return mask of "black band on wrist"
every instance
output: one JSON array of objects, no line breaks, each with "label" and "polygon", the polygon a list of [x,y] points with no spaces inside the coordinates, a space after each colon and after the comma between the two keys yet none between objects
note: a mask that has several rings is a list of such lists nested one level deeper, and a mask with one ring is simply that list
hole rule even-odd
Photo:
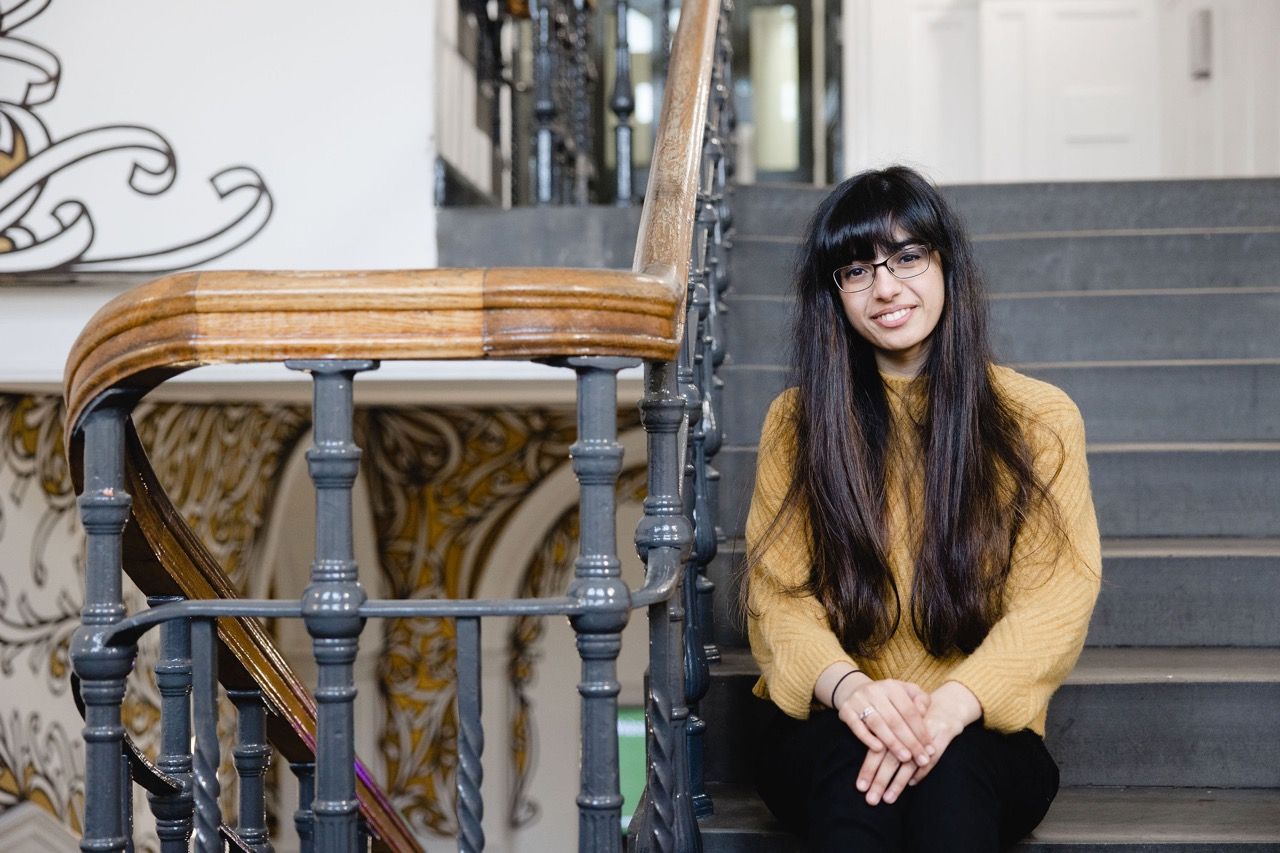
[{"label": "black band on wrist", "polygon": [[836,707],[835,699],[838,689],[845,679],[846,679],[851,675],[862,671],[856,668],[855,668],[847,672],[838,679],[831,692],[831,698],[829,704],[833,709]]}]

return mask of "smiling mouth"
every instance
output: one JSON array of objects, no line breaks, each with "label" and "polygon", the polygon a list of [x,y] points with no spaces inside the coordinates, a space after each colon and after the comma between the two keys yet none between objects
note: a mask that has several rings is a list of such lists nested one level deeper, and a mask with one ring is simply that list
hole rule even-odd
[{"label": "smiling mouth", "polygon": [[872,318],[878,323],[888,326],[894,326],[905,320],[914,307],[904,307],[895,310],[876,315]]}]

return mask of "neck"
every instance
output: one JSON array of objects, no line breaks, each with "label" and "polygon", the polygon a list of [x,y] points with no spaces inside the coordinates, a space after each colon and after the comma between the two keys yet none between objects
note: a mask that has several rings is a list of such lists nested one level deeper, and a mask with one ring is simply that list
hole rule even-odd
[{"label": "neck", "polygon": [[917,346],[905,351],[892,351],[876,350],[875,357],[878,369],[883,374],[908,378],[918,376],[925,363],[928,353],[927,347]]}]

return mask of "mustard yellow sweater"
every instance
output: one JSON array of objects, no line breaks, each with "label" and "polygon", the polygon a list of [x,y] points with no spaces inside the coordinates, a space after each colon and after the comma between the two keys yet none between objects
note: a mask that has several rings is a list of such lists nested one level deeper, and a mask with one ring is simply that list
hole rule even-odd
[{"label": "mustard yellow sweater", "polygon": [[[751,650],[762,672],[753,692],[773,701],[788,715],[804,719],[814,705],[813,689],[819,675],[830,665],[844,660],[876,679],[893,678],[914,682],[928,692],[953,679],[969,688],[982,704],[985,727],[1008,733],[1030,728],[1043,736],[1048,700],[1073,667],[1082,647],[1102,575],[1099,536],[1088,480],[1083,422],[1076,406],[1060,389],[998,366],[992,374],[996,387],[1019,411],[1040,472],[1057,504],[1068,543],[1055,549],[1049,540],[1050,526],[1040,514],[1028,519],[1015,546],[1003,615],[973,654],[937,658],[929,654],[912,631],[909,600],[922,515],[923,474],[920,445],[911,421],[919,422],[925,406],[924,382],[884,375],[893,423],[887,484],[890,566],[902,599],[903,613],[896,632],[873,660],[850,657],[831,630],[823,606],[812,596],[798,596],[785,591],[807,581],[811,562],[811,538],[803,513],[791,513],[793,521],[774,530],[748,576],[748,631]],[[763,427],[754,492],[746,528],[748,547],[754,551],[777,512],[789,485],[794,447],[792,419],[798,391],[791,387],[772,402]]]}]

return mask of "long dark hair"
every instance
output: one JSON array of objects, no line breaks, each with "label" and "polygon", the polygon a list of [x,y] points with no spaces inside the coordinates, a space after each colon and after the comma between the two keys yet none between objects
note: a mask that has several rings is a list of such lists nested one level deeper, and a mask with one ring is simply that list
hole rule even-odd
[{"label": "long dark hair", "polygon": [[[871,658],[898,628],[903,602],[888,563],[885,480],[891,428],[888,400],[873,348],[848,322],[830,272],[849,262],[891,253],[897,231],[932,247],[942,259],[946,298],[921,371],[926,403],[918,437],[923,454],[923,514],[910,601],[912,627],[926,649],[937,657],[976,649],[1001,614],[1014,543],[1033,509],[1043,503],[1056,516],[1017,413],[993,385],[982,279],[963,225],[935,188],[918,173],[901,166],[858,174],[837,186],[815,211],[797,255],[794,285],[796,298],[792,337],[792,380],[799,390],[792,429],[796,444],[791,485],[783,506],[805,508],[813,547],[810,579],[798,592],[812,593],[824,606],[833,630],[850,653]],[[765,548],[759,542],[748,555],[748,563]]]}]

